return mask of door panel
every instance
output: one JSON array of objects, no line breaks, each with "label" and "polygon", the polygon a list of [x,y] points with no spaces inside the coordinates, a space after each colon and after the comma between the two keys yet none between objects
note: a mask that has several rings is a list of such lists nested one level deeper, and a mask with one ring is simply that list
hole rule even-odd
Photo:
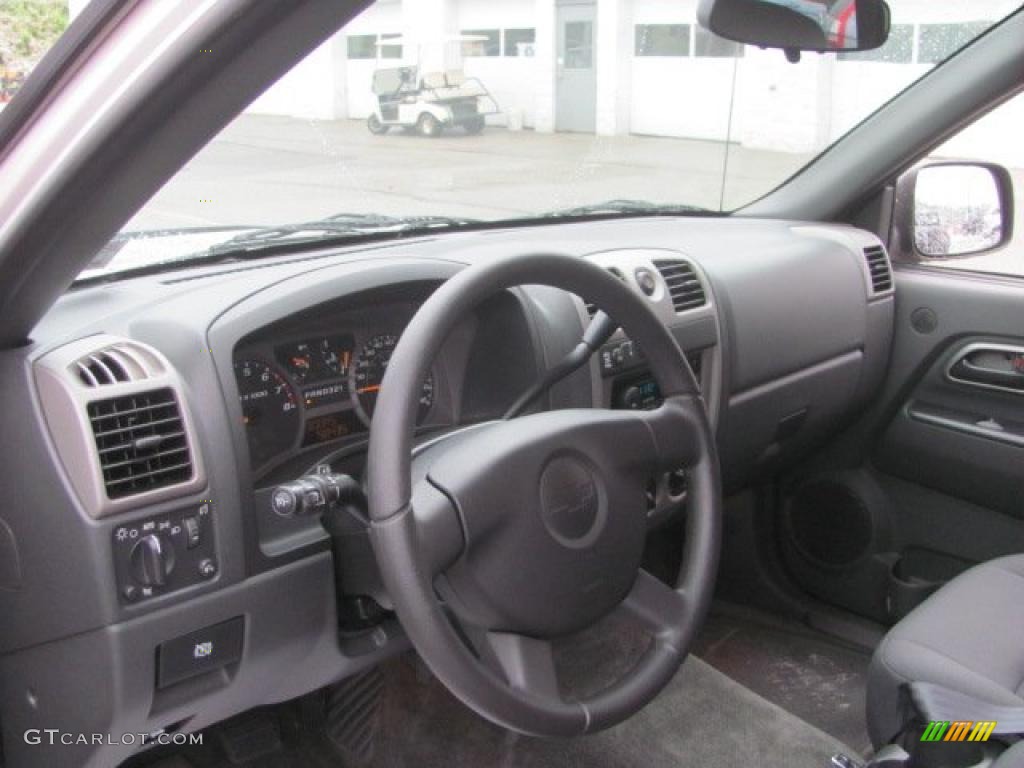
[{"label": "door panel", "polygon": [[883,428],[871,456],[890,500],[889,521],[898,548],[919,547],[963,560],[966,564],[1024,550],[1024,394],[966,382],[956,364],[965,357],[988,365],[991,358],[976,355],[979,350],[1024,348],[1024,283],[1017,279],[902,268],[896,272],[898,307],[891,368],[884,397]]},{"label": "door panel", "polygon": [[594,5],[565,5],[558,7],[558,46],[556,102],[556,129],[560,131],[593,132],[596,128],[596,13]]}]

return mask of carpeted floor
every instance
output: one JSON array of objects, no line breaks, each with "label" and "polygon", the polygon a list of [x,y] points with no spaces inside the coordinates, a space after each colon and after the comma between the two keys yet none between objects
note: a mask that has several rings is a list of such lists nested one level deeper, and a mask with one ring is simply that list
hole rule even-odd
[{"label": "carpeted floor", "polygon": [[867,669],[870,657],[867,651],[797,623],[784,621],[757,612],[716,603],[699,637],[694,652],[708,663],[749,689],[864,754],[871,748],[866,728],[865,697]]},{"label": "carpeted floor", "polygon": [[506,768],[554,766],[598,768],[680,768],[687,765],[696,768],[825,768],[833,752],[850,750],[838,741],[741,686],[699,659],[691,657],[660,697],[637,716],[610,731],[569,741],[550,741],[515,735],[488,723],[461,705],[441,686],[431,680],[419,679],[412,665],[398,670],[400,695],[389,695],[384,714],[385,725],[380,735],[371,764],[375,768],[437,768],[499,766]]}]

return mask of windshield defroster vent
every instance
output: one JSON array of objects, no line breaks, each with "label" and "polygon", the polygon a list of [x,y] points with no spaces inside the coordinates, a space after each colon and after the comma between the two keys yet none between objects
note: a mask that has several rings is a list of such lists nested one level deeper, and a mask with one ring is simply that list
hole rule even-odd
[{"label": "windshield defroster vent", "polygon": [[120,383],[144,381],[163,374],[165,370],[159,359],[143,346],[127,342],[109,346],[75,360],[72,366],[73,371],[87,388],[97,388]]},{"label": "windshield defroster vent", "polygon": [[676,313],[682,312],[704,306],[707,302],[705,290],[691,264],[681,260],[658,260],[653,263],[665,281],[668,290]]},{"label": "windshield defroster vent", "polygon": [[170,387],[88,403],[88,412],[107,495],[113,500],[186,482],[192,477],[193,468],[187,435],[175,394]]},{"label": "windshield defroster vent", "polygon": [[890,290],[893,286],[891,267],[883,246],[872,246],[864,249],[864,253],[874,294],[879,294]]}]

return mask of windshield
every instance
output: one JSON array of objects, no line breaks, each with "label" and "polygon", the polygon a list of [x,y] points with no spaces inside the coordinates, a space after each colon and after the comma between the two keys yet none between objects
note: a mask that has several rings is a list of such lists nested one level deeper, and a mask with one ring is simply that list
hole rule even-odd
[{"label": "windshield", "polygon": [[[691,211],[729,212],[766,194],[789,178],[875,109],[1020,6],[1019,0],[891,0],[892,33],[884,48],[863,53],[807,54],[794,65],[781,52],[737,44],[713,36],[696,23],[696,0],[602,0],[592,3],[472,0],[379,0],[274,84],[155,195],[83,274],[87,277],[221,251],[253,250],[282,239],[353,236],[546,216]],[[9,50],[38,50],[60,21],[15,23],[18,32],[34,28],[39,41],[23,45],[11,31],[7,10],[59,6],[38,0],[0,0],[5,10],[2,53],[5,67],[30,65]],[[9,77],[5,70],[5,99],[23,73]],[[87,3],[71,2],[72,17]],[[1003,138],[1016,142],[1014,129]]]}]

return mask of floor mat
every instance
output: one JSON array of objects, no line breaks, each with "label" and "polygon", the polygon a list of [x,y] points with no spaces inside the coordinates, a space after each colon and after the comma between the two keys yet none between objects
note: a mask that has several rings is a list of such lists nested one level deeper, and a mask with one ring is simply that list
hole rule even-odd
[{"label": "floor mat", "polygon": [[870,741],[866,729],[865,696],[867,668],[870,658],[867,652],[794,622],[785,622],[744,609],[717,604],[698,638],[694,651],[698,656],[739,683],[800,718],[817,727],[863,754],[870,749]]}]

